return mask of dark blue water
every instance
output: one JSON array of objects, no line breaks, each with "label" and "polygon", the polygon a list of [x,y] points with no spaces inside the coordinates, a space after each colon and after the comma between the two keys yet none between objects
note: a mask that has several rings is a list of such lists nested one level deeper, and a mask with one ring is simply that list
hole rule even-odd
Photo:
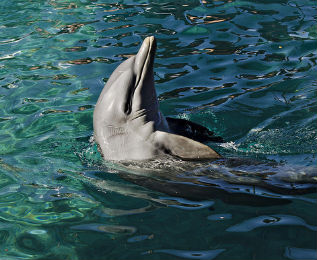
[{"label": "dark blue water", "polygon": [[[1,0],[0,5],[0,259],[259,259],[316,259],[316,112],[317,2],[312,0],[188,1],[83,1],[41,0],[13,1]],[[105,83],[114,69],[125,59],[136,53],[143,39],[154,34],[158,43],[155,65],[155,80],[161,111],[168,116],[188,119],[205,126],[224,138],[225,143],[207,143],[214,149],[229,158],[243,158],[251,163],[221,162],[184,162],[174,159],[124,165],[103,161],[91,139],[93,134],[92,119],[94,106]]]}]

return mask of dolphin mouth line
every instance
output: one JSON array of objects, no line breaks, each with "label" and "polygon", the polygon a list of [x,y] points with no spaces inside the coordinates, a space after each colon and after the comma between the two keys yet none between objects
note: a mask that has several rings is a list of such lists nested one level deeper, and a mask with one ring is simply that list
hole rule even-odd
[{"label": "dolphin mouth line", "polygon": [[145,57],[142,67],[142,68],[139,79],[138,80],[136,86],[138,86],[140,82],[144,75],[144,68],[145,64],[147,64],[150,57],[150,54],[153,48],[154,38],[153,36],[149,37],[148,36],[149,45],[146,55],[146,59]]},{"label": "dolphin mouth line", "polygon": [[[135,91],[139,85],[140,82],[143,78],[144,80],[144,74],[145,68],[144,70],[145,65],[149,63],[150,56],[151,52],[153,49],[153,44],[155,40],[156,39],[152,36],[147,38],[149,43],[148,49],[146,53],[146,57],[142,65],[142,68],[139,74],[140,76],[138,77],[134,87],[131,92],[129,96],[129,102],[127,102],[127,106],[126,111],[127,114],[131,114],[132,108],[132,102],[134,95]],[[136,58],[138,54],[134,57]]]}]

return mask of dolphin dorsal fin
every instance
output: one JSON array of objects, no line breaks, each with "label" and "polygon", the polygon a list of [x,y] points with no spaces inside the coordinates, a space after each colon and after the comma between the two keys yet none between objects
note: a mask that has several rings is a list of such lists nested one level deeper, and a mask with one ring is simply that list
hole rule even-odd
[{"label": "dolphin dorsal fin", "polygon": [[223,158],[218,153],[206,145],[183,136],[170,133],[161,131],[156,131],[154,134],[154,139],[155,145],[161,149],[165,150],[165,152],[183,159],[214,159]]}]

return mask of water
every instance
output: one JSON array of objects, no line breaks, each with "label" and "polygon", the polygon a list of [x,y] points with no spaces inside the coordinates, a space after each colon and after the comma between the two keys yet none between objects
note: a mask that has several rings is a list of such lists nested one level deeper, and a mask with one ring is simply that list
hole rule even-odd
[{"label": "water", "polygon": [[[77,1],[1,0],[0,8],[0,259],[316,259],[316,193],[306,192],[316,180],[316,38],[316,1],[309,0],[195,1],[122,1],[110,3],[106,1]],[[245,166],[213,164],[195,166],[194,162],[181,163],[174,161],[166,164],[171,175],[161,170],[160,162],[150,162],[150,171],[139,165],[121,166],[111,162],[103,162],[94,144],[89,141],[93,133],[92,118],[93,109],[104,83],[118,64],[137,51],[143,38],[155,34],[158,44],[155,72],[156,87],[162,111],[165,115],[189,119],[207,127],[225,139],[224,144],[208,144],[227,157],[246,157],[267,164]],[[296,189],[304,191],[301,195],[291,191],[293,181]],[[259,185],[269,180],[271,190]],[[202,199],[193,199],[208,187]],[[184,167],[191,170],[181,173]]]}]

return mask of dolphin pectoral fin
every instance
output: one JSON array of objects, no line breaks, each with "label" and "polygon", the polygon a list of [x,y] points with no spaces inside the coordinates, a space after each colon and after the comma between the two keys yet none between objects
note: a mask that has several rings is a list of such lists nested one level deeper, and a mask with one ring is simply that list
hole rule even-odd
[{"label": "dolphin pectoral fin", "polygon": [[199,142],[193,140],[189,138],[179,135],[169,133],[160,131],[156,131],[154,134],[154,138],[155,144],[159,149],[163,149],[165,153],[168,153],[175,156],[179,157],[183,159],[214,159],[223,158],[218,153],[209,147]]},{"label": "dolphin pectoral fin", "polygon": [[215,142],[224,142],[223,138],[219,136],[215,136],[214,133],[207,128],[203,126],[193,122],[183,119],[166,117],[171,132],[175,133],[175,134],[187,137],[199,142],[206,142],[210,141]]}]

